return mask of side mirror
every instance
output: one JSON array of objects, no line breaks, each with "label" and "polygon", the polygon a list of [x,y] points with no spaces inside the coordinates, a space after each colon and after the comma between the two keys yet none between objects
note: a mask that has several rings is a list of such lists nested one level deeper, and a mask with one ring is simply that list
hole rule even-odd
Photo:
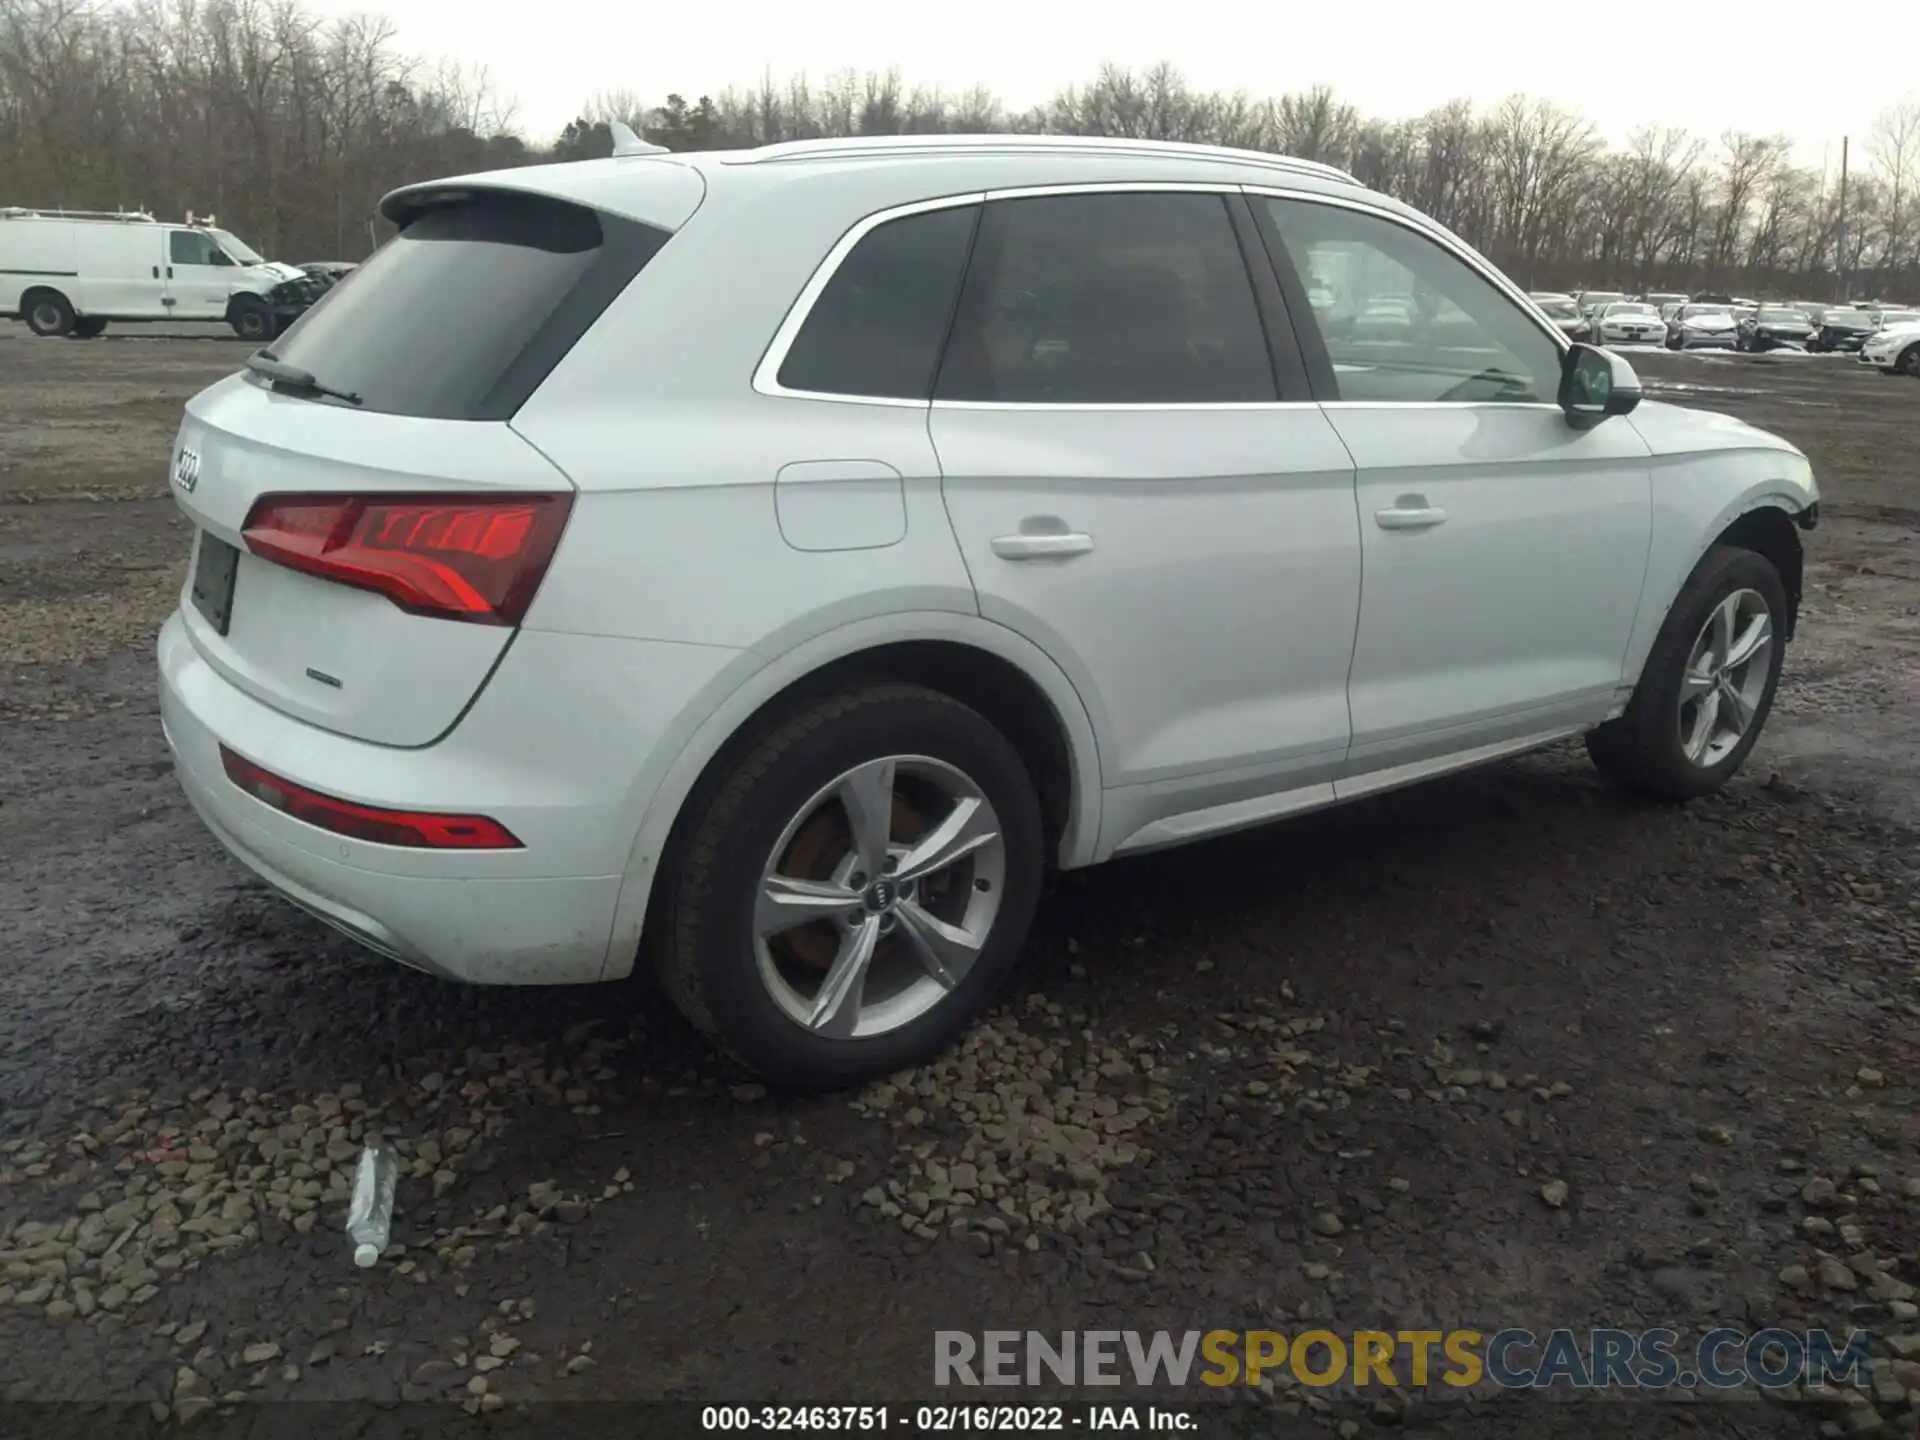
[{"label": "side mirror", "polygon": [[1620,356],[1596,346],[1576,343],[1569,348],[1564,360],[1558,403],[1575,429],[1590,429],[1610,417],[1629,414],[1642,400],[1643,388],[1631,366]]}]

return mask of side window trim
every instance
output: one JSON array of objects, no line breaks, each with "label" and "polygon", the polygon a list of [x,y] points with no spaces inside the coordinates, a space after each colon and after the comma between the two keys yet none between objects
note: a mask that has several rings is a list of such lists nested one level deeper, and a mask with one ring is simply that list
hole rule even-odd
[{"label": "side window trim", "polygon": [[[1319,192],[1272,186],[1249,185],[1240,187],[1248,197],[1268,197],[1353,211],[1393,224],[1433,244],[1489,282],[1564,358],[1572,343],[1500,270],[1435,230],[1385,208]],[[1455,402],[1340,400],[1325,342],[1312,312],[1296,266],[1272,218],[1261,206],[1252,205],[1256,224],[1267,247],[1282,289],[1294,313],[1304,316],[1302,346],[1319,403],[1358,408],[1428,404],[1455,406]],[[1557,403],[1541,401],[1481,401],[1473,403],[1504,408],[1558,409]]]},{"label": "side window trim", "polygon": [[985,191],[903,204],[867,215],[848,228],[815,269],[781,321],[753,373],[751,384],[756,393],[775,398],[807,399],[902,408],[926,409],[930,401],[910,398],[858,395],[787,388],[777,378],[793,343],[831,281],[858,245],[873,231],[891,221],[931,212],[979,206],[987,199]]},{"label": "side window trim", "polygon": [[1256,307],[1267,344],[1279,402],[1306,401],[1316,398],[1287,295],[1282,290],[1264,238],[1260,234],[1254,207],[1244,193],[1227,196],[1227,207],[1243,262],[1252,285]]},{"label": "side window trim", "polygon": [[1253,197],[1279,193],[1243,187],[1242,201],[1268,263],[1268,269],[1282,298],[1300,365],[1305,390],[1315,403],[1336,403],[1338,391],[1330,354],[1291,255],[1266,207],[1253,203]]},{"label": "side window trim", "polygon": [[[828,251],[782,318],[754,370],[750,383],[754,392],[771,398],[804,399],[889,407],[996,410],[1229,410],[1297,408],[1315,403],[1302,362],[1301,328],[1293,322],[1291,297],[1280,297],[1288,318],[1285,331],[1272,325],[1266,310],[1271,298],[1262,285],[1272,274],[1248,248],[1242,225],[1250,222],[1237,208],[1244,204],[1257,225],[1265,221],[1244,197],[1253,193],[1317,198],[1316,192],[1271,191],[1227,181],[1095,181],[1013,186],[912,202],[879,210],[856,221]],[[1083,194],[1168,193],[1212,193],[1225,199],[1274,358],[1278,400],[1147,404],[1039,404],[995,401],[921,400],[793,389],[779,384],[778,375],[792,344],[832,279],[860,242],[872,231],[889,221],[946,209],[985,205],[989,201]],[[946,363],[944,343],[939,364]]]}]

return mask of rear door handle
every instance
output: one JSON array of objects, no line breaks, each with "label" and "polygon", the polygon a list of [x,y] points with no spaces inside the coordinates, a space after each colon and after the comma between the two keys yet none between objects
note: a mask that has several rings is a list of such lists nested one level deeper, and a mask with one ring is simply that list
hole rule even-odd
[{"label": "rear door handle", "polygon": [[1077,532],[1023,533],[993,537],[991,547],[996,556],[1013,561],[1043,558],[1064,558],[1090,553],[1094,547],[1093,537]]},{"label": "rear door handle", "polygon": [[1380,509],[1375,512],[1376,523],[1384,530],[1423,530],[1442,524],[1448,518],[1444,509],[1427,505],[1422,496],[1402,496],[1393,507]]}]

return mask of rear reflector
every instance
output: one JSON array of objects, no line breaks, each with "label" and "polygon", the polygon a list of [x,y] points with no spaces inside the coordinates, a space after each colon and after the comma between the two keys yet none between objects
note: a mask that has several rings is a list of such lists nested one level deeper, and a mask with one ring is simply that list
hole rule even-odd
[{"label": "rear reflector", "polygon": [[263,559],[345,585],[377,592],[410,613],[485,624],[518,626],[549,566],[571,507],[571,494],[457,495],[395,495],[284,494],[262,496],[253,506],[241,531],[249,550]]},{"label": "rear reflector", "polygon": [[523,849],[521,842],[499,823],[483,816],[390,810],[370,807],[324,795],[283,779],[221,746],[220,753],[226,774],[237,786],[268,806],[323,830],[376,843],[414,848],[453,849]]}]

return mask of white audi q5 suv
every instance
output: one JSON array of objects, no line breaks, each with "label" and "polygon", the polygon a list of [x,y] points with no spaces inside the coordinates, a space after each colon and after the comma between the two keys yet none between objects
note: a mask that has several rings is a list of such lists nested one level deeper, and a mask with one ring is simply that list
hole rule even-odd
[{"label": "white audi q5 suv", "polygon": [[191,400],[171,459],[177,503],[197,529],[189,582],[158,643],[165,730],[186,792],[220,842],[286,897],[387,957],[474,983],[586,983],[653,965],[691,1021],[749,1065],[792,1086],[844,1084],[928,1057],[980,1014],[1022,947],[1045,873],[1221,834],[1581,734],[1607,777],[1676,800],[1715,790],[1742,764],[1766,720],[1800,599],[1801,533],[1818,513],[1810,464],[1791,444],[1734,420],[1647,401],[1620,357],[1574,343],[1491,264],[1433,221],[1321,164],[1207,147],[1039,136],[886,137],[671,155],[622,135],[615,157],[410,185],[382,202],[399,234],[241,371]]}]

